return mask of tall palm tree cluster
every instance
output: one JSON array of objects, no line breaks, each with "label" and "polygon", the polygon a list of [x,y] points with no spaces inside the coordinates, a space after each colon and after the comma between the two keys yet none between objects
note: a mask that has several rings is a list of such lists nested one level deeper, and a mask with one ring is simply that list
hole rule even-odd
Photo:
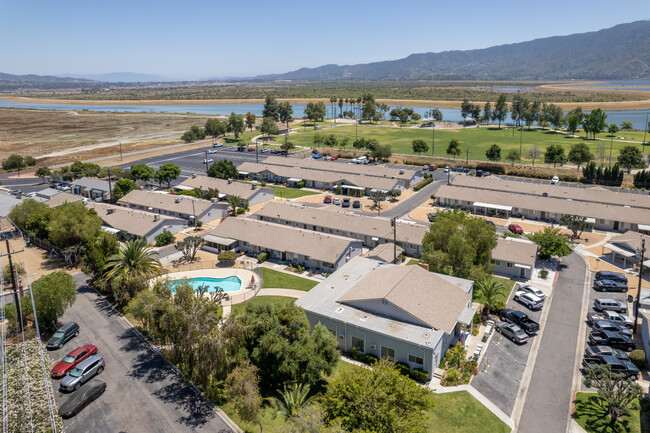
[{"label": "tall palm tree cluster", "polygon": [[147,246],[147,243],[141,239],[128,241],[119,249],[118,253],[108,258],[104,268],[104,273],[99,282],[105,289],[110,290],[113,294],[116,302],[124,302],[132,298],[139,292],[146,288],[149,280],[154,277],[161,275],[162,269],[160,261],[153,257],[153,250]]}]

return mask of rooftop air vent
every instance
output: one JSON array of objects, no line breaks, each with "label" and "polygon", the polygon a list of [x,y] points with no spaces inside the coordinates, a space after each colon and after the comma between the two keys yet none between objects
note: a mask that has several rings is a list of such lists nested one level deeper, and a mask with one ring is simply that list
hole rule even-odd
[{"label": "rooftop air vent", "polygon": [[369,317],[368,315],[365,315],[361,317],[360,320],[361,321],[367,321]]},{"label": "rooftop air vent", "polygon": [[335,312],[340,314],[341,313],[345,310],[344,309],[343,307],[338,307],[335,311]]}]

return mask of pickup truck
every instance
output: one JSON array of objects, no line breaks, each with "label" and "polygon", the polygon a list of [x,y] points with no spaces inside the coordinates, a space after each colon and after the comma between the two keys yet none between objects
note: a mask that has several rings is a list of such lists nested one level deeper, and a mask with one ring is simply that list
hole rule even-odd
[{"label": "pickup truck", "polygon": [[513,324],[518,325],[522,329],[529,335],[535,334],[540,328],[539,324],[528,317],[526,313],[516,310],[510,309],[504,309],[501,313],[502,319]]},{"label": "pickup truck", "polygon": [[635,344],[633,340],[629,337],[621,334],[617,332],[607,331],[602,331],[598,332],[592,332],[589,337],[590,342],[595,345],[604,345],[623,350],[627,351],[631,351],[635,348]]},{"label": "pickup truck", "polygon": [[587,320],[589,323],[593,323],[598,320],[604,320],[620,325],[624,326],[628,328],[632,328],[634,323],[632,318],[628,316],[612,311],[605,310],[601,313],[591,313],[587,314]]}]

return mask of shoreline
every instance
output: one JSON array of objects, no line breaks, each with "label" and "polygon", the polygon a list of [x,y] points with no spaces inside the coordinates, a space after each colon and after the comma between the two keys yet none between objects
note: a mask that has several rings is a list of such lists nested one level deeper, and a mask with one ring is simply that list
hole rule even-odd
[{"label": "shoreline", "polygon": [[[238,104],[263,104],[265,99],[210,99],[188,100],[82,100],[74,99],[66,100],[46,98],[31,98],[6,95],[1,95],[0,99],[10,102],[55,105],[77,104],[98,106],[109,105],[117,106],[160,105],[215,105]],[[650,109],[650,99],[643,99],[635,101],[591,102],[574,103],[570,102],[554,103],[563,109],[569,110],[579,106],[587,110],[597,108],[613,111],[644,110]],[[384,99],[378,98],[376,102],[396,106],[409,106],[422,107],[460,109],[461,101],[447,101],[400,99]],[[329,98],[278,98],[278,102],[287,101],[294,103],[322,102],[329,105]],[[470,101],[482,105],[487,101]],[[46,108],[33,108],[37,109],[48,109]]]}]

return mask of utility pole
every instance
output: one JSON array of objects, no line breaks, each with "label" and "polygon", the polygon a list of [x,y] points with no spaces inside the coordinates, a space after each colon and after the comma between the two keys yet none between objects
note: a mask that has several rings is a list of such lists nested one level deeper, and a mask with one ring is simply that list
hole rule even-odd
[{"label": "utility pole", "polygon": [[119,144],[120,154],[120,160],[122,163],[123,159],[122,150],[122,145],[120,140]]},{"label": "utility pole", "polygon": [[613,136],[610,142],[610,146],[609,163],[609,167],[611,167],[612,152],[613,142]]},{"label": "utility pole", "polygon": [[642,280],[644,266],[645,252],[645,240],[646,239],[642,238],[641,243],[641,249],[636,249],[637,257],[638,259],[640,255],[639,268],[638,285],[637,289],[636,302],[634,308],[635,312],[633,332],[636,334],[638,321],[640,297]]},{"label": "utility pole", "polygon": [[205,157],[206,173],[207,176],[208,172],[208,151],[206,151],[208,150],[204,151]]},{"label": "utility pole", "polygon": [[109,203],[113,202],[112,201],[112,191],[113,191],[111,183],[111,171],[110,166],[107,171],[108,171],[109,192],[108,194],[109,196]]},{"label": "utility pole", "polygon": [[469,149],[466,149],[466,164],[469,168],[468,159],[469,161]]},{"label": "utility pole", "polygon": [[23,295],[22,287],[20,290],[20,298],[19,298],[18,293],[18,280],[11,256],[11,251],[9,243],[9,239],[7,237],[6,242],[7,253],[11,275],[11,280],[13,289],[14,301],[16,306],[17,316],[19,323],[20,331],[23,332],[24,328],[22,317],[22,309],[20,304],[20,300]]},{"label": "utility pole", "polygon": [[[255,153],[256,151],[256,163],[259,163],[258,152],[258,141],[259,140],[255,139],[256,148]],[[285,139],[285,144],[286,142],[286,137]]]},{"label": "utility pole", "polygon": [[521,127],[520,130],[520,146],[519,159],[521,162],[522,158],[522,147],[523,131],[523,127]]},{"label": "utility pole", "polygon": [[393,232],[394,238],[393,237],[394,251],[394,258],[393,262],[395,265],[396,261],[396,246],[397,248],[396,241],[396,217],[395,217],[391,219],[391,224],[393,228]]},{"label": "utility pole", "polygon": [[642,153],[644,153],[645,149],[646,139],[646,135],[649,124],[648,121],[648,114],[646,114],[646,119],[644,129],[644,137],[642,147]]}]

